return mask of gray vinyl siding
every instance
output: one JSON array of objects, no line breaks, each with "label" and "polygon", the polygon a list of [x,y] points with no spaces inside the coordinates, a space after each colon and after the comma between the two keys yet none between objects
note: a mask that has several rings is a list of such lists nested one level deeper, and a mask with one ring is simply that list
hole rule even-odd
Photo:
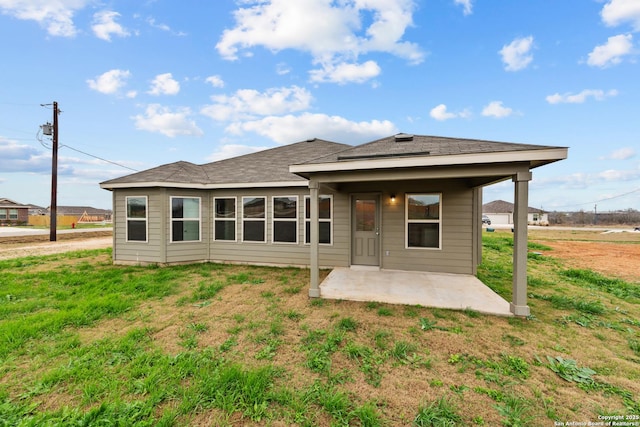
[{"label": "gray vinyl siding", "polygon": [[[164,262],[165,245],[163,210],[165,203],[165,189],[124,189],[114,191],[113,200],[113,226],[114,240],[113,261],[117,263],[160,263]],[[127,220],[126,213],[126,196],[147,196],[147,242],[126,242],[126,236]]]},{"label": "gray vinyl siding", "polygon": [[[415,271],[427,271],[460,274],[474,274],[473,251],[473,230],[472,226],[473,210],[473,189],[468,187],[463,180],[434,180],[430,181],[403,181],[355,184],[351,184],[344,189],[351,193],[372,192],[381,194],[381,221],[380,268]],[[407,193],[442,193],[441,249],[406,248],[405,198]],[[391,202],[391,193],[396,196],[395,202]]]},{"label": "gray vinyl siding", "polygon": [[[309,266],[310,246],[305,242],[304,197],[310,193],[307,187],[227,189],[221,190],[140,189],[120,190],[114,191],[114,262],[129,263],[152,263],[169,264],[207,261],[290,266]],[[332,245],[319,245],[319,264],[324,268],[351,266],[351,195],[355,193],[374,193],[380,196],[381,210],[380,241],[380,267],[386,269],[440,272],[462,274],[475,274],[473,217],[474,207],[473,189],[467,186],[465,180],[427,180],[354,183],[340,185],[339,193],[322,187],[319,193],[333,196],[332,228]],[[407,193],[438,193],[442,194],[441,249],[406,248],[405,198]],[[171,225],[170,203],[171,197],[201,197],[201,240],[197,242],[171,242]],[[272,242],[272,196],[298,196],[297,244]],[[242,197],[266,197],[266,220],[265,224],[266,242],[242,242]],[[148,243],[126,242],[126,196],[148,196]],[[214,241],[213,202],[215,197],[236,197],[236,241]],[[390,202],[391,193],[396,196],[395,202]]]},{"label": "gray vinyl siding", "polygon": [[[309,195],[308,187],[292,187],[290,188],[275,188],[236,190],[213,190],[209,208],[213,209],[213,197],[236,197],[236,241],[215,241],[212,228],[209,236],[211,240],[209,259],[216,262],[225,262],[293,266],[309,266],[309,245],[305,243],[304,197]],[[348,219],[344,215],[345,209],[348,213],[348,198],[344,195],[321,191],[321,194],[333,194],[333,224],[332,237],[333,241],[331,245],[320,245],[319,251],[320,257],[320,265],[324,267],[348,266]],[[298,220],[297,227],[298,243],[280,243],[272,241],[272,210],[273,196],[298,196]],[[242,231],[243,227],[242,197],[266,197],[266,222],[265,226],[266,242],[242,242]]]}]

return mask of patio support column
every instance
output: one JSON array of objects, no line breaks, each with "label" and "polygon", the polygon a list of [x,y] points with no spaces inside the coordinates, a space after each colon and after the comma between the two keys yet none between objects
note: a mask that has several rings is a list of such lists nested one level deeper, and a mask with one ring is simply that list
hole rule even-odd
[{"label": "patio support column", "polygon": [[309,180],[310,198],[310,282],[309,297],[315,298],[320,297],[319,280],[319,208],[318,204],[319,194],[319,183],[314,180]]},{"label": "patio support column", "polygon": [[513,264],[513,298],[510,306],[510,310],[514,315],[525,317],[530,315],[530,310],[527,304],[527,230],[528,226],[527,222],[528,208],[528,188],[529,182],[532,178],[531,172],[519,172],[513,176],[514,188],[514,241]]}]

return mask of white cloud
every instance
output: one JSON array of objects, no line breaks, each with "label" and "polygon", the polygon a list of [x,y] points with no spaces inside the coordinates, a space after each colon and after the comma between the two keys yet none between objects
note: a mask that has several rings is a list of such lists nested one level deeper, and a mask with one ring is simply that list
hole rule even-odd
[{"label": "white cloud", "polygon": [[16,172],[19,173],[25,172],[38,173],[50,173],[51,169],[51,157],[50,153],[37,149],[25,144],[20,144],[14,140],[4,138],[0,136],[0,170],[6,173]]},{"label": "white cloud", "polygon": [[262,92],[250,89],[237,90],[233,96],[222,95],[212,96],[214,104],[203,107],[200,113],[218,121],[246,119],[252,119],[258,116],[265,116],[302,111],[310,107],[312,96],[306,89],[296,86],[272,88]]},{"label": "white cloud", "polygon": [[151,84],[151,89],[147,93],[154,95],[176,95],[180,90],[180,85],[178,81],[174,80],[171,73],[166,73],[157,75]]},{"label": "white cloud", "polygon": [[502,101],[493,101],[483,108],[482,113],[483,116],[498,118],[502,118],[510,116],[514,113],[512,109],[504,106],[503,105]]},{"label": "white cloud", "polygon": [[628,21],[631,23],[635,31],[640,31],[640,3],[636,0],[610,0],[603,8],[601,12],[601,16],[604,23],[610,26],[616,26]]},{"label": "white cloud", "polygon": [[206,78],[205,81],[206,82],[212,85],[213,87],[220,88],[224,87],[224,82],[220,76],[218,75],[213,75]]},{"label": "white cloud", "polygon": [[94,13],[92,29],[96,37],[107,41],[111,41],[111,36],[114,35],[121,37],[126,37],[131,34],[123,27],[115,21],[120,15],[120,14],[114,11],[104,11]]},{"label": "white cloud", "polygon": [[588,58],[587,63],[591,66],[595,66],[603,68],[613,65],[619,64],[622,60],[622,57],[631,53],[633,46],[632,41],[633,37],[631,34],[621,35],[609,37],[606,44],[596,46],[592,52],[588,54]]},{"label": "white cloud", "polygon": [[424,54],[416,44],[402,40],[406,29],[412,25],[412,14],[416,3],[412,0],[345,0],[338,2],[323,0],[269,0],[243,0],[248,7],[237,9],[234,14],[236,24],[234,28],[225,30],[216,46],[217,50],[223,58],[230,60],[238,59],[239,52],[258,46],[274,51],[294,49],[310,53],[314,62],[328,68],[337,64],[353,62],[361,55],[371,52],[383,52],[395,55],[415,64],[424,61]]},{"label": "white cloud", "polygon": [[472,0],[454,0],[455,5],[461,5],[463,8],[463,14],[466,15],[470,15],[472,12]]},{"label": "white cloud", "polygon": [[447,111],[447,106],[444,104],[440,104],[430,110],[430,116],[434,119],[439,121],[443,121],[456,118],[467,118],[471,115],[470,111],[466,109],[460,112],[455,113]]},{"label": "white cloud", "polygon": [[612,182],[613,181],[630,181],[635,180],[640,178],[640,170],[606,170],[599,173],[595,176],[594,183],[601,180]]},{"label": "white cloud", "polygon": [[324,64],[322,69],[311,70],[309,73],[311,77],[310,80],[313,82],[329,82],[343,84],[352,82],[357,83],[363,83],[372,78],[376,77],[381,73],[381,69],[375,61],[369,60],[362,64],[348,63],[341,63],[336,65],[332,64]]},{"label": "white cloud", "polygon": [[113,69],[102,74],[93,79],[86,80],[90,88],[104,94],[114,94],[118,92],[120,88],[124,87],[126,85],[126,81],[132,74],[127,70]]},{"label": "white cloud", "polygon": [[533,36],[516,38],[509,44],[504,46],[499,52],[505,65],[505,70],[510,71],[518,71],[527,67],[533,61],[533,55],[529,53],[533,45]]},{"label": "white cloud", "polygon": [[546,97],[546,101],[551,104],[566,103],[584,103],[589,97],[593,97],[594,99],[599,101],[603,100],[608,97],[617,96],[618,93],[617,90],[610,90],[606,92],[602,90],[585,89],[579,93],[575,94],[567,93],[561,94],[557,93],[550,95]]},{"label": "white cloud", "polygon": [[267,149],[270,147],[258,146],[253,146],[237,144],[225,144],[216,151],[210,155],[205,158],[206,161],[212,162],[235,157]]},{"label": "white cloud", "polygon": [[144,115],[137,115],[133,117],[136,129],[160,133],[169,137],[174,137],[178,135],[199,136],[203,135],[202,130],[197,127],[195,121],[190,120],[191,112],[190,108],[180,108],[173,112],[168,108],[157,104],[150,104],[147,107]]},{"label": "white cloud", "polygon": [[267,137],[276,142],[282,144],[303,140],[314,137],[328,140],[352,143],[359,143],[398,133],[396,126],[391,122],[386,120],[382,121],[374,120],[367,122],[354,122],[338,116],[330,116],[323,114],[304,113],[300,115],[272,116],[253,121],[233,123],[226,128],[227,132],[238,135],[248,132],[252,132]]},{"label": "white cloud", "polygon": [[5,14],[24,20],[32,20],[38,22],[41,26],[45,27],[48,33],[53,36],[72,37],[78,33],[73,22],[73,17],[76,11],[83,9],[89,2],[89,0],[58,0],[54,1],[48,0],[0,0],[0,10]]},{"label": "white cloud", "polygon": [[625,147],[613,151],[608,157],[608,158],[616,160],[627,160],[631,158],[635,157],[636,153],[635,149],[630,147]]},{"label": "white cloud", "polygon": [[291,67],[290,67],[285,63],[278,63],[276,66],[276,73],[279,75],[285,75],[290,73],[291,71]]},{"label": "white cloud", "polygon": [[155,18],[150,17],[145,21],[153,28],[159,29],[159,30],[171,33],[172,35],[179,36],[184,36],[187,34],[181,31],[174,31],[169,25],[156,22]]}]

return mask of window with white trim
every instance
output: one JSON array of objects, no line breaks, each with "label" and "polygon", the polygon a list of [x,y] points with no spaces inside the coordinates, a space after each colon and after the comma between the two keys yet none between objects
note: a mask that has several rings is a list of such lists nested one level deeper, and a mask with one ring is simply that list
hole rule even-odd
[{"label": "window with white trim", "polygon": [[266,197],[242,197],[243,209],[243,225],[242,240],[245,242],[266,242]]},{"label": "window with white trim", "polygon": [[171,242],[196,241],[200,241],[200,236],[201,212],[200,207],[201,197],[172,197],[170,198],[171,204]]},{"label": "window with white trim", "polygon": [[407,194],[405,211],[406,217],[406,248],[416,248],[441,249],[441,194],[437,193],[430,194]]},{"label": "window with white trim", "polygon": [[7,218],[7,209],[3,209],[5,208],[1,209],[0,210],[0,220],[6,220]]},{"label": "window with white trim", "polygon": [[9,219],[12,220],[18,220],[18,209],[9,209]]},{"label": "window with white trim", "polygon": [[217,198],[214,198],[214,240],[219,241],[236,241],[236,227],[237,213],[236,197],[221,197]]},{"label": "window with white trim", "polygon": [[126,196],[126,242],[147,242],[147,196]]},{"label": "window with white trim", "polygon": [[[332,228],[333,206],[333,196],[329,195],[319,195],[318,203],[319,211],[319,243],[331,245],[332,243]],[[305,196],[305,243],[310,244],[310,211],[310,196]]]},{"label": "window with white trim", "polygon": [[272,242],[277,243],[298,243],[298,196],[274,196],[272,199]]}]

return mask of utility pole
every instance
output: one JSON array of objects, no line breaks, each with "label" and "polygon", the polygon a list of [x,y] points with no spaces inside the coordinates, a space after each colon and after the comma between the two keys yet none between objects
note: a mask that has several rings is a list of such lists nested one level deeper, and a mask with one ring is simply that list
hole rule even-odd
[{"label": "utility pole", "polygon": [[57,191],[58,147],[58,104],[54,100],[53,105],[53,134],[52,139],[53,143],[52,150],[52,166],[51,189],[50,218],[50,241],[57,241]]}]

